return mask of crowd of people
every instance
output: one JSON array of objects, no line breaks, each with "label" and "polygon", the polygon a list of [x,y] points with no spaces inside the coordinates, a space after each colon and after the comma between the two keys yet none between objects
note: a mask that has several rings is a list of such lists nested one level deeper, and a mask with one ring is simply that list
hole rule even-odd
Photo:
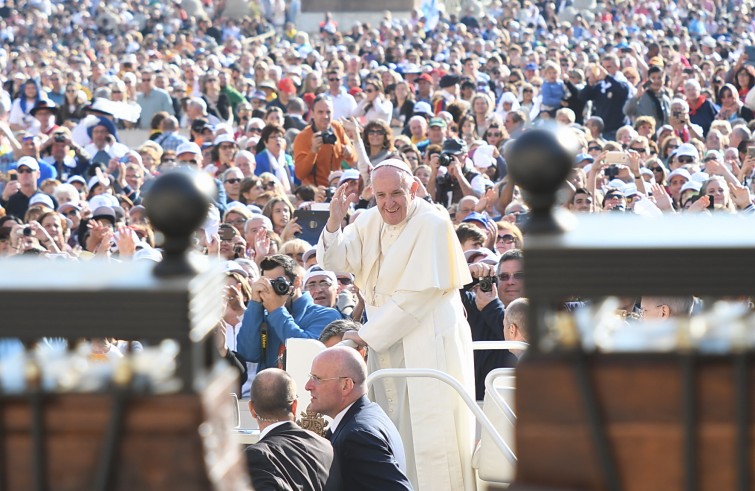
[{"label": "crowd of people", "polygon": [[[493,368],[515,366],[521,351],[465,352],[467,340],[527,340],[524,261],[528,207],[506,169],[509,146],[529,128],[561,126],[580,147],[559,205],[575,213],[633,213],[649,217],[664,213],[755,213],[755,58],[752,4],[738,1],[560,2],[464,2],[463,10],[447,12],[431,1],[400,20],[387,11],[379,22],[342,26],[327,12],[316,33],[297,30],[298,1],[262,0],[244,17],[224,15],[225,1],[151,3],[137,0],[116,3],[35,0],[4,2],[0,12],[0,255],[83,261],[96,257],[120,261],[160,261],[162,252],[146,213],[151,185],[161,174],[189,169],[210,175],[217,191],[205,223],[195,235],[195,252],[226,260],[225,312],[217,330],[217,349],[242,372],[242,395],[249,396],[255,372],[285,367],[285,341],[291,337],[321,339],[329,346],[343,339],[355,341],[373,369],[394,366],[443,366],[483,397],[485,375]],[[386,384],[376,400],[397,425],[407,451],[406,475],[416,489],[428,489],[436,471],[413,460],[434,445],[410,433],[423,392],[410,384]],[[298,213],[320,209],[329,209],[322,236],[306,237]],[[468,476],[461,469],[448,479],[448,489],[468,488]],[[107,338],[96,343],[99,355],[119,351],[119,341]],[[453,332],[443,332],[430,307],[445,313]],[[457,417],[439,423],[457,427],[460,440],[464,423]],[[435,297],[438,291],[455,293],[452,304]],[[354,319],[347,330],[336,328],[343,319]],[[444,463],[444,474],[455,473],[455,463]],[[428,337],[439,351],[427,356]],[[446,453],[464,461],[466,450]],[[437,239],[451,231],[448,245]]]}]

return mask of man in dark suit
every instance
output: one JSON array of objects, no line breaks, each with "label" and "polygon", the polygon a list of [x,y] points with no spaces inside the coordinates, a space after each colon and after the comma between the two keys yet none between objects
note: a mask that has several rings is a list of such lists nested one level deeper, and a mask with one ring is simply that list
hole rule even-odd
[{"label": "man in dark suit", "polygon": [[284,491],[296,489],[323,490],[327,481],[329,471],[333,458],[333,450],[328,441],[300,427],[294,422],[297,408],[296,384],[289,374],[277,368],[271,368],[259,372],[252,383],[249,407],[252,415],[258,422],[261,431],[259,442],[248,447],[246,451],[247,464],[255,491]]},{"label": "man in dark suit", "polygon": [[405,473],[406,468],[404,450],[398,431],[381,407],[368,399],[366,384],[367,369],[364,360],[355,349],[342,347],[332,347],[318,354],[313,361],[310,377],[304,388],[312,394],[310,409],[333,418],[327,434],[333,445],[334,457],[327,486],[329,490],[360,491],[378,490],[383,491],[399,490],[404,491],[413,489]]}]

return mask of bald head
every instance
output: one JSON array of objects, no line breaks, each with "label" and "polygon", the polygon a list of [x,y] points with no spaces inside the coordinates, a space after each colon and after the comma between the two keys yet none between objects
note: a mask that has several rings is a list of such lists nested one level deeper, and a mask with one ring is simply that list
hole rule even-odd
[{"label": "bald head", "polygon": [[295,416],[293,407],[296,397],[297,388],[294,379],[286,372],[276,368],[269,368],[258,373],[252,382],[251,391],[251,402],[257,415],[263,418],[284,420],[289,419],[293,420]]},{"label": "bald head", "polygon": [[337,346],[328,349],[321,353],[318,357],[323,357],[323,361],[330,364],[335,367],[336,371],[340,373],[342,377],[347,377],[353,380],[355,387],[362,387],[366,393],[365,381],[367,376],[367,368],[363,358],[360,355],[358,351],[352,348],[341,346]]},{"label": "bald head", "polygon": [[312,396],[309,409],[333,417],[366,394],[367,390],[365,382],[367,374],[367,370],[364,361],[358,351],[354,349],[340,346],[336,346],[323,351],[313,359],[310,378],[305,386]]}]

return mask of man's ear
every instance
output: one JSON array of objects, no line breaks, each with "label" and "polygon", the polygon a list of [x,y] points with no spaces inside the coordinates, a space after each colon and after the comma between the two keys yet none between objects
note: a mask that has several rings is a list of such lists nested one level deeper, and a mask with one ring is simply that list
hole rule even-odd
[{"label": "man's ear", "polygon": [[410,196],[415,197],[420,184],[418,178],[414,176],[410,189]]},{"label": "man's ear", "polygon": [[253,402],[250,400],[248,404],[250,412],[253,418],[256,419],[257,417],[257,415],[255,411]]},{"label": "man's ear", "polygon": [[293,287],[295,288],[302,289],[303,287],[303,278],[296,276],[294,279],[293,283]]},{"label": "man's ear", "polygon": [[291,407],[291,411],[294,416],[294,420],[296,420],[298,404],[298,399],[296,399],[292,402]]}]

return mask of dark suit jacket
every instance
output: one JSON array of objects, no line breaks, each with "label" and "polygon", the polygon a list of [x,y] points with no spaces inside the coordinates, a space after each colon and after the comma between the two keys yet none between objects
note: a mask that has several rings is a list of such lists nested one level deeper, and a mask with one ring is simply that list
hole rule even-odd
[{"label": "dark suit jacket", "polygon": [[300,427],[291,421],[272,429],[261,441],[246,448],[247,463],[255,491],[311,490],[316,491],[324,489],[333,458],[333,449],[328,441]]},{"label": "dark suit jacket", "polygon": [[382,409],[364,395],[351,406],[331,437],[334,451],[334,457],[328,482],[328,490],[358,491],[370,491],[413,490],[409,480],[399,466],[395,453],[398,448],[403,455],[403,446],[397,429]]}]

